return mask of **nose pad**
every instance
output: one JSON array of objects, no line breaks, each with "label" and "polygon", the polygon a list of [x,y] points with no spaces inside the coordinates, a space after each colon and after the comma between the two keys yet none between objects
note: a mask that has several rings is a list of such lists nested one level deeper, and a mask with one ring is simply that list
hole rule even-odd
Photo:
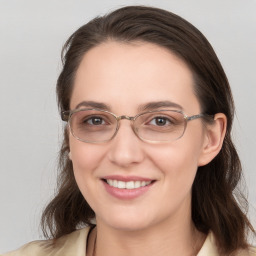
[{"label": "nose pad", "polygon": [[125,119],[129,120],[133,120],[133,117],[128,116],[126,115],[122,115],[121,117],[120,115],[120,120]]},{"label": "nose pad", "polygon": [[[120,166],[128,166],[142,161],[144,157],[142,141],[138,138],[133,129],[132,126],[128,120],[127,121],[123,120],[119,125],[119,129],[116,135],[110,143],[110,146],[108,154],[109,159],[111,162],[116,164]],[[126,119],[128,118],[124,118],[122,119]]]}]

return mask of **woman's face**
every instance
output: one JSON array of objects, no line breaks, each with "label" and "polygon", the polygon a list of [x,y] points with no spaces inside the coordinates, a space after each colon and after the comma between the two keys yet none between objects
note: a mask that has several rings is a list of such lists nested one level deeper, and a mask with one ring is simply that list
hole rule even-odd
[{"label": "woman's face", "polygon": [[[180,139],[166,143],[150,143],[140,140],[134,133],[128,120],[121,120],[119,130],[116,136],[109,142],[97,144],[84,143],[70,135],[69,140],[75,178],[83,196],[95,212],[98,224],[122,230],[141,230],[162,223],[179,225],[186,217],[190,218],[191,196],[191,187],[202,157],[206,134],[201,118],[188,122],[185,134]],[[70,104],[70,109],[75,109],[77,105],[83,102],[83,107],[91,107],[98,103],[106,105],[107,109],[117,115],[136,116],[144,106],[150,103],[155,103],[156,110],[164,102],[175,103],[181,107],[164,106],[165,109],[183,110],[187,116],[200,114],[200,105],[194,93],[192,74],[186,64],[169,51],[153,44],[147,43],[132,43],[128,44],[110,41],[91,49],[83,58],[77,72]],[[106,183],[106,179],[115,180],[121,184],[131,181],[137,182],[138,186],[144,186],[143,181],[151,184],[135,189],[123,189],[112,187]]]}]

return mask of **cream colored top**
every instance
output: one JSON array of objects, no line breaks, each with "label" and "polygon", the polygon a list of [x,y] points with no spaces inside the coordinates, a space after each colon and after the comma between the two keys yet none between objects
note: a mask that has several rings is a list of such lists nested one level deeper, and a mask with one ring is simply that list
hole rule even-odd
[{"label": "cream colored top", "polygon": [[[43,241],[37,241],[31,242],[25,245],[18,250],[3,254],[2,256],[86,256],[86,243],[88,234],[90,229],[88,227],[76,231],[69,234],[58,239],[57,240],[54,248],[46,247],[49,243],[47,240]],[[219,256],[215,242],[214,236],[211,232],[207,237],[202,247],[197,256]],[[251,248],[250,251],[241,251],[236,254],[238,256],[256,256],[256,248]]]}]

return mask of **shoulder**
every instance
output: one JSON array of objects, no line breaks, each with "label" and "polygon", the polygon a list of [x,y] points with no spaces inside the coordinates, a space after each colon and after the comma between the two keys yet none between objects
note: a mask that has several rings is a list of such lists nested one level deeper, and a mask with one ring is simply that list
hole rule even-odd
[{"label": "shoulder", "polygon": [[72,255],[83,256],[85,255],[86,247],[87,236],[90,229],[91,228],[88,227],[75,231],[58,239],[54,240],[48,240],[34,241],[27,244],[23,246],[19,249],[2,255],[3,256],[47,256],[53,255],[58,256],[66,256]]},{"label": "shoulder", "polygon": [[[216,242],[216,240],[212,232],[210,232],[207,237],[202,247],[197,256],[220,256],[220,255]],[[252,246],[251,246],[247,249],[241,249],[231,254],[233,256],[256,256],[256,247]]]},{"label": "shoulder", "polygon": [[256,247],[250,247],[249,250],[249,256],[256,256]]},{"label": "shoulder", "polygon": [[26,244],[17,250],[6,253],[0,256],[26,256],[24,255],[30,256],[35,255],[39,256],[43,255],[47,255],[48,254],[43,254],[44,252],[44,245],[48,242],[44,241],[34,241],[27,244]]},{"label": "shoulder", "polygon": [[249,249],[240,250],[233,255],[235,256],[256,256],[256,247],[251,247],[253,246],[249,247]]}]

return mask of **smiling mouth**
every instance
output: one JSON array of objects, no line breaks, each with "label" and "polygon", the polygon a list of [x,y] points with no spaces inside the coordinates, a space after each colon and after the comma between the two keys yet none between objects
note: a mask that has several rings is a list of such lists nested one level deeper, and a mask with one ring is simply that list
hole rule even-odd
[{"label": "smiling mouth", "polygon": [[104,180],[109,186],[121,189],[135,189],[147,186],[153,183],[155,181],[126,181],[128,182],[122,181],[109,179],[105,179],[107,180]]}]

